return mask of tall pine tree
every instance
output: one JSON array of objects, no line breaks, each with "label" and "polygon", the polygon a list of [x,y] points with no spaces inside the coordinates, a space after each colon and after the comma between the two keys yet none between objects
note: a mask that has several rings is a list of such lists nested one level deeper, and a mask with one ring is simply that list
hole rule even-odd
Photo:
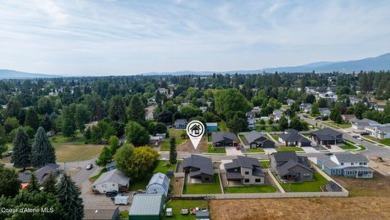
[{"label": "tall pine tree", "polygon": [[51,173],[50,173],[46,180],[44,182],[42,186],[43,186],[43,191],[46,192],[55,194],[56,192],[56,180],[53,174]]},{"label": "tall pine tree", "polygon": [[36,131],[39,125],[39,120],[38,115],[34,108],[29,108],[26,114],[25,119],[25,126],[29,126],[31,127]]},{"label": "tall pine tree", "polygon": [[31,157],[31,163],[34,167],[38,167],[39,168],[46,165],[47,164],[56,162],[56,158],[55,151],[50,141],[47,136],[45,131],[43,127],[39,127],[37,133],[36,133],[34,142],[32,146]]},{"label": "tall pine tree", "polygon": [[172,137],[170,140],[170,159],[169,157],[170,164],[175,164],[177,162],[177,158],[176,143],[175,137]]},{"label": "tall pine tree", "polygon": [[131,100],[129,106],[127,113],[128,113],[128,119],[136,122],[142,125],[145,125],[145,106],[138,95],[134,95]]},{"label": "tall pine tree", "polygon": [[41,191],[39,189],[39,185],[37,179],[37,178],[34,173],[31,176],[29,183],[27,187],[27,190],[30,192],[37,192]]},{"label": "tall pine tree", "polygon": [[30,158],[31,152],[31,146],[29,142],[28,136],[23,128],[19,128],[19,129],[13,143],[14,147],[13,150],[13,154],[11,160],[12,163],[14,163],[14,167],[19,168],[23,168],[24,171],[27,166],[30,166],[31,162]]},{"label": "tall pine tree", "polygon": [[81,219],[79,220],[83,219],[84,215],[84,207],[82,199],[80,196],[81,194],[80,190],[76,185],[71,179],[70,177],[65,174],[64,174],[59,183],[57,186],[56,194],[66,214],[67,212],[68,214],[68,219],[76,220]]}]

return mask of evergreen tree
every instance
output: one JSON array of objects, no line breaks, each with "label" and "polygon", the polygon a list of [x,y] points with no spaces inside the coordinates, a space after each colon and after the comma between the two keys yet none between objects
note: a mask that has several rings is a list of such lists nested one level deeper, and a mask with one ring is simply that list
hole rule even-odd
[{"label": "evergreen tree", "polygon": [[169,157],[170,164],[176,164],[177,160],[176,142],[175,136],[174,138],[173,136],[170,140],[170,159]]},{"label": "evergreen tree", "polygon": [[50,117],[49,114],[45,114],[45,115],[41,123],[41,125],[45,130],[46,131],[50,131],[52,128],[52,122]]},{"label": "evergreen tree", "polygon": [[110,118],[114,121],[116,121],[124,123],[126,122],[126,113],[125,115],[126,110],[125,107],[125,103],[122,97],[118,95],[116,95],[110,100],[109,111],[108,111]]},{"label": "evergreen tree", "polygon": [[26,169],[25,168],[31,164],[30,156],[31,154],[31,146],[29,142],[28,136],[26,133],[23,128],[19,128],[16,136],[13,143],[14,147],[11,162],[14,163],[14,167],[19,168],[23,168],[24,171]]},{"label": "evergreen tree", "polygon": [[132,97],[127,113],[128,113],[128,119],[136,122],[142,125],[146,124],[145,123],[145,108],[144,103],[143,103],[138,95],[136,95]]},{"label": "evergreen tree", "polygon": [[46,192],[55,194],[56,192],[56,180],[53,174],[51,173],[50,173],[46,180],[44,182],[42,186],[43,186],[43,191]]},{"label": "evergreen tree", "polygon": [[31,175],[31,176],[30,180],[28,184],[27,189],[30,192],[37,192],[41,191],[39,189],[39,185],[37,179],[37,178],[33,172]]},{"label": "evergreen tree", "polygon": [[38,115],[34,108],[29,108],[26,114],[25,121],[25,126],[29,126],[33,128],[35,132],[39,125],[39,120]]},{"label": "evergreen tree", "polygon": [[20,185],[20,180],[18,179],[18,175],[14,169],[6,168],[1,164],[0,165],[0,199],[4,194],[4,196],[9,197],[13,197],[18,194]]},{"label": "evergreen tree", "polygon": [[76,128],[75,119],[75,105],[70,105],[72,106],[68,106],[64,107],[61,113],[61,119],[62,117],[61,123],[62,121],[61,125],[63,134],[65,137],[73,137],[75,133]]},{"label": "evergreen tree", "polygon": [[61,179],[56,189],[56,194],[64,210],[68,215],[68,219],[75,220],[83,219],[84,215],[84,207],[82,199],[80,196],[81,195],[81,191],[71,179],[68,175],[64,174]]},{"label": "evergreen tree", "polygon": [[313,103],[311,111],[311,115],[314,116],[320,115],[319,107],[317,102]]},{"label": "evergreen tree", "polygon": [[283,131],[287,129],[289,126],[289,124],[287,119],[283,114],[282,116],[279,120],[279,130]]},{"label": "evergreen tree", "polygon": [[113,154],[112,153],[112,152],[109,147],[105,146],[99,156],[97,160],[96,159],[96,164],[103,167],[112,161]]},{"label": "evergreen tree", "polygon": [[85,124],[89,122],[90,120],[91,114],[90,110],[89,110],[87,105],[85,105],[81,104],[77,106],[75,114],[75,118],[77,127],[80,131],[81,132],[83,132],[85,128]]},{"label": "evergreen tree", "polygon": [[84,133],[84,137],[87,143],[88,142],[90,141],[92,136],[91,132],[91,128],[89,126]]},{"label": "evergreen tree", "polygon": [[32,146],[31,157],[31,163],[34,167],[38,167],[39,168],[46,165],[47,164],[56,162],[56,158],[55,151],[51,143],[46,134],[45,130],[41,127],[39,127],[37,133],[36,133],[34,142]]}]

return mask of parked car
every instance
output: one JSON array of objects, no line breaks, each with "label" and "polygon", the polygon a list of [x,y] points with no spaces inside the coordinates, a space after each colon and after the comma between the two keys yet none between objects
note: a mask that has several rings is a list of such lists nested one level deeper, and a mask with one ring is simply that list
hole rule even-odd
[{"label": "parked car", "polygon": [[331,147],[331,145],[326,145],[326,146],[329,150]]},{"label": "parked car", "polygon": [[109,197],[116,197],[118,195],[118,191],[108,191],[107,193],[106,191],[106,196]]},{"label": "parked car", "polygon": [[13,153],[13,151],[9,151],[4,155],[7,156],[11,156]]},{"label": "parked car", "polygon": [[353,135],[352,137],[356,139],[360,138],[359,137],[358,135]]},{"label": "parked car", "polygon": [[86,170],[91,170],[93,168],[93,164],[89,164],[86,166]]}]

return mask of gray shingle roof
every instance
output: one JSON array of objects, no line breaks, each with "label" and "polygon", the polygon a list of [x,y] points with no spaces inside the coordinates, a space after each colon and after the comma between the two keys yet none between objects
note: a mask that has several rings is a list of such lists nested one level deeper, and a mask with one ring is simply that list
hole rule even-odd
[{"label": "gray shingle roof", "polygon": [[259,163],[258,159],[250,157],[239,156],[235,159],[233,159],[231,163],[229,163],[225,164],[225,169],[237,168],[241,167],[248,168],[253,169],[251,168],[261,167],[260,163]]},{"label": "gray shingle roof", "polygon": [[161,209],[162,208],[163,196],[162,194],[138,194],[133,197],[133,201],[129,211],[129,216],[136,215],[160,215]]},{"label": "gray shingle roof", "polygon": [[257,141],[261,141],[261,142],[265,140],[266,139],[267,139],[263,134],[254,130],[252,131],[244,134],[245,139],[250,143]]},{"label": "gray shingle roof", "polygon": [[283,151],[279,152],[273,153],[272,154],[274,157],[277,163],[278,162],[286,162],[290,160],[297,161],[298,161],[298,157],[296,153],[297,152],[291,151]]},{"label": "gray shingle roof", "polygon": [[191,155],[191,157],[185,158],[182,164],[183,168],[190,167],[194,167],[199,169],[199,172],[210,175],[213,175],[214,173],[213,169],[212,162],[211,158],[206,157],[198,155]]},{"label": "gray shingle roof", "polygon": [[85,209],[84,219],[87,220],[97,220],[101,219],[104,220],[111,219],[116,216],[114,216],[115,212],[118,212],[119,214],[119,207],[115,207],[117,208],[107,209]]},{"label": "gray shingle roof", "polygon": [[35,172],[35,174],[37,178],[38,182],[42,182],[44,180],[45,176],[51,174],[49,173],[53,173],[57,172],[60,166],[56,164],[52,163],[48,164],[43,167],[42,167]]},{"label": "gray shingle roof", "polygon": [[276,167],[277,171],[278,169],[278,174],[282,176],[289,173],[291,168],[298,166],[299,166],[311,172],[313,172],[310,168],[303,164],[293,160],[289,160],[288,162],[280,166]]},{"label": "gray shingle roof", "polygon": [[116,169],[109,171],[104,173],[95,181],[93,185],[96,185],[107,182],[113,182],[118,184],[124,186],[129,184],[130,178],[125,176],[123,173]]},{"label": "gray shingle roof", "polygon": [[292,132],[288,133],[285,133],[278,136],[285,141],[290,142],[310,142],[310,140],[305,137],[297,132]]},{"label": "gray shingle roof", "polygon": [[317,136],[320,135],[326,135],[335,136],[342,135],[342,133],[332,129],[328,128],[324,128],[316,131],[311,132],[312,134]]},{"label": "gray shingle roof", "polygon": [[342,190],[342,189],[339,185],[332,181],[328,181],[327,186],[334,192],[341,192]]},{"label": "gray shingle roof", "polygon": [[355,162],[353,163],[360,162],[364,162],[368,163],[369,161],[365,156],[360,154],[355,154],[349,153],[345,152],[347,153],[342,153],[334,154],[337,159],[340,163],[344,163]]},{"label": "gray shingle roof", "polygon": [[237,136],[236,135],[236,134],[229,132],[224,131],[220,131],[220,132],[213,133],[212,136],[212,142],[215,143],[223,141],[226,139],[230,139],[231,140],[236,141],[238,142],[239,140]]}]

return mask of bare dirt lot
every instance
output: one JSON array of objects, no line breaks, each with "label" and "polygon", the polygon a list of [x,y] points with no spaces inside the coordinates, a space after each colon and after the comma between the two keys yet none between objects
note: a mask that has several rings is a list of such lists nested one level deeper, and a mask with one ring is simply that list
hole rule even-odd
[{"label": "bare dirt lot", "polygon": [[196,150],[195,148],[194,148],[190,140],[188,139],[183,142],[183,143],[178,146],[177,147],[177,151],[184,152],[195,153],[199,153],[206,152],[207,150],[207,143],[206,138],[203,138],[199,144]]},{"label": "bare dirt lot", "polygon": [[371,219],[390,219],[390,198],[377,198],[369,199],[361,197],[357,198],[307,198],[285,199],[265,199],[243,200],[214,200],[210,201],[210,207],[212,211],[212,219],[228,220],[230,219],[239,220],[284,219],[282,220],[291,219],[314,219],[318,220],[325,219],[340,219],[344,220]]},{"label": "bare dirt lot", "polygon": [[384,158],[381,159],[383,160],[379,160],[379,159],[375,157],[371,157],[370,159],[369,157],[370,163],[370,167],[374,168],[374,169],[378,170],[384,174],[389,175],[390,175],[390,159]]}]

